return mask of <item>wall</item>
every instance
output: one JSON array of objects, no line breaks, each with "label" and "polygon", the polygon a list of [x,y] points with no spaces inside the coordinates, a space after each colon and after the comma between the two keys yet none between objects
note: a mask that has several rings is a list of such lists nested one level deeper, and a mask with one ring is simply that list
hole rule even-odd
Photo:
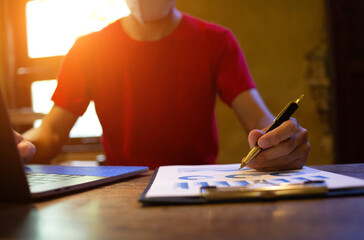
[{"label": "wall", "polygon": [[[2,14],[0,11],[0,87],[1,89],[5,88],[5,63],[4,42],[5,41],[4,36],[4,19]],[[3,2],[0,0],[0,6],[2,9],[3,5]],[[5,95],[6,94],[3,90],[3,94]]]},{"label": "wall", "polygon": [[[197,0],[178,0],[177,7],[182,11],[203,19],[217,23],[232,30],[239,42],[247,59],[252,75],[263,98],[273,114],[277,114],[287,102],[296,98],[303,92],[306,96],[303,105],[294,116],[302,126],[308,129],[310,134],[309,138],[312,147],[307,164],[328,164],[333,162],[332,151],[332,138],[330,133],[322,131],[327,128],[327,123],[323,122],[322,116],[318,114],[318,102],[310,88],[307,76],[307,67],[306,56],[320,44],[326,44],[325,39],[326,33],[324,0]],[[216,109],[220,140],[220,153],[218,159],[218,163],[230,163],[239,162],[249,149],[246,135],[232,111],[223,103],[218,102]]]}]

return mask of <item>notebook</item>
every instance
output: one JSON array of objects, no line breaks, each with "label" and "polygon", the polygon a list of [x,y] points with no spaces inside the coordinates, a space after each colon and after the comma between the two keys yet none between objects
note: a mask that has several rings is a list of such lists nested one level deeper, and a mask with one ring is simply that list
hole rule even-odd
[{"label": "notebook", "polygon": [[45,165],[24,165],[19,155],[4,100],[0,88],[0,200],[23,201],[35,200],[64,194],[85,189],[90,188],[134,176],[149,171],[148,167],[138,166],[112,166],[84,167]]}]

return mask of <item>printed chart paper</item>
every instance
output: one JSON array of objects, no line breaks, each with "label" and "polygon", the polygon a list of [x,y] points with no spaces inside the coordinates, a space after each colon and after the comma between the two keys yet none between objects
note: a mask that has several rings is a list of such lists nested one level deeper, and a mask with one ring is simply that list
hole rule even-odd
[{"label": "printed chart paper", "polygon": [[359,187],[364,187],[364,180],[319,170],[307,167],[301,169],[285,171],[265,172],[260,172],[246,167],[239,171],[240,164],[218,164],[216,165],[192,165],[166,166],[160,167],[152,185],[146,194],[146,198],[157,197],[188,197],[199,196],[201,187],[209,186],[224,187],[240,186],[259,187],[286,184],[293,184],[302,183],[306,181],[311,181],[324,180],[329,189],[341,189]]}]

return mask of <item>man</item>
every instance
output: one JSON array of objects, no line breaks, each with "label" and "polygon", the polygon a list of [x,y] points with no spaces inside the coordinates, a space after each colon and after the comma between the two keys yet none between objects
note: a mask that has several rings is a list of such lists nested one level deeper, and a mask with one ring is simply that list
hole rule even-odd
[{"label": "man", "polygon": [[102,139],[108,165],[147,165],[152,168],[162,165],[181,164],[215,164],[218,148],[214,109],[216,94],[233,109],[245,130],[249,133],[248,139],[251,147],[257,142],[260,147],[264,149],[248,166],[260,170],[271,170],[299,168],[304,165],[310,148],[307,130],[302,128],[293,117],[271,132],[262,135],[272,122],[274,117],[268,110],[255,87],[250,75],[243,55],[233,35],[227,30],[219,26],[196,19],[180,12],[174,6],[175,0],[126,0],[132,13],[100,31],[80,38],[66,56],[58,77],[58,85],[53,98],[55,105],[45,118],[41,127],[27,132],[23,136],[17,135],[18,147],[23,158],[31,158],[34,153],[33,161],[45,162],[59,152],[78,116],[82,115],[90,100],[94,100],[96,108],[103,130]]}]

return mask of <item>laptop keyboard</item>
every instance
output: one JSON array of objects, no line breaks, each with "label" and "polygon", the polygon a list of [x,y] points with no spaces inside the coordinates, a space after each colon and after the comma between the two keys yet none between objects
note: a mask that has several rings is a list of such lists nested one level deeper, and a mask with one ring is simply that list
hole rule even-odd
[{"label": "laptop keyboard", "polygon": [[44,184],[61,181],[68,180],[80,177],[83,177],[79,175],[69,175],[59,174],[41,173],[27,172],[26,175],[28,180],[29,186],[34,186]]}]

